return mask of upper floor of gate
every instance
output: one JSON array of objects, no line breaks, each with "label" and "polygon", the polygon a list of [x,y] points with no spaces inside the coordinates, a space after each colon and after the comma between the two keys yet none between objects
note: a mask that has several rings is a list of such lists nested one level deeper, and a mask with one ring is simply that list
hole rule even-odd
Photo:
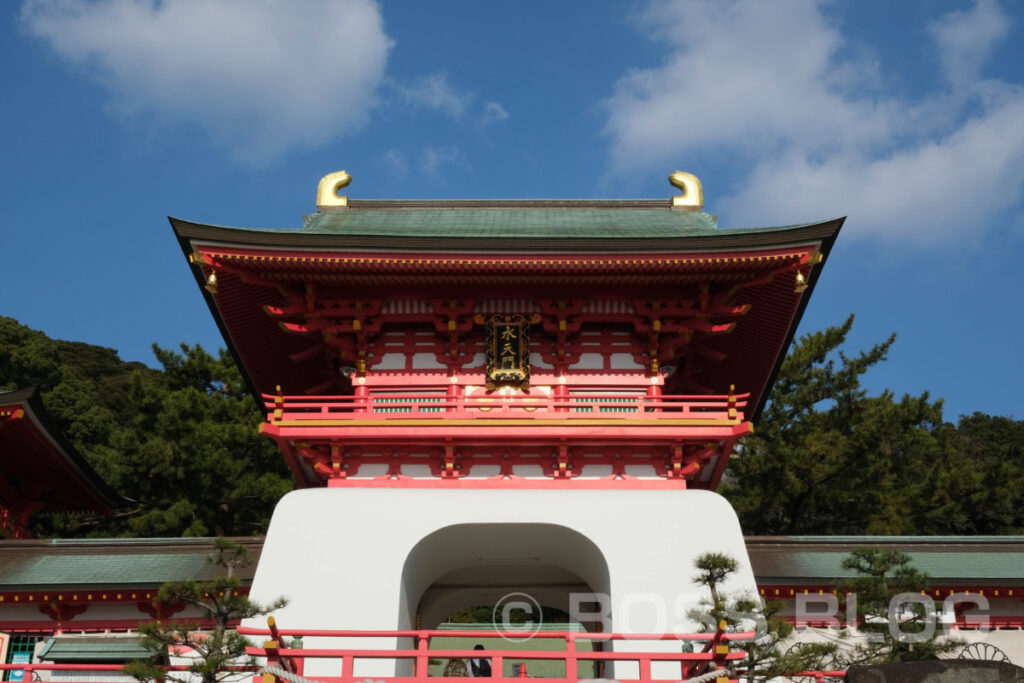
[{"label": "upper floor of gate", "polygon": [[[703,211],[699,180],[678,172],[669,178],[683,193],[663,200],[359,200],[338,196],[351,177],[333,173],[320,183],[317,211],[295,230],[253,230],[171,221],[208,304],[253,391],[268,412],[264,432],[277,439],[301,485],[365,478],[402,479],[421,451],[430,478],[454,481],[484,476],[505,482],[517,477],[514,459],[540,454],[542,478],[587,480],[585,464],[618,482],[636,476],[714,488],[736,439],[751,429],[843,219],[776,228],[720,229],[714,216]],[[629,474],[632,465],[647,467],[642,475]]]}]

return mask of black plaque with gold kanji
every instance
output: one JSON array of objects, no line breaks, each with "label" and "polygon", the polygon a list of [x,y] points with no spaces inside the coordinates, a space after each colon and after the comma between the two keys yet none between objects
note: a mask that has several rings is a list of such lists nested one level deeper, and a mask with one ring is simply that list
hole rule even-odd
[{"label": "black plaque with gold kanji", "polygon": [[498,385],[516,385],[525,389],[529,386],[530,371],[529,327],[531,320],[522,315],[494,315],[489,317],[486,322],[487,347],[486,360],[487,383],[489,390]]}]

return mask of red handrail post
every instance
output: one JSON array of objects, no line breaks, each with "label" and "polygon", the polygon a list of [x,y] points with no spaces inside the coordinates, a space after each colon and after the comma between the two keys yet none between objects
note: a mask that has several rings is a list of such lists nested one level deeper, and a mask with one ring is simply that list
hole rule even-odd
[{"label": "red handrail post", "polygon": [[578,661],[577,657],[575,633],[570,632],[566,640],[566,677],[567,681],[578,681]]},{"label": "red handrail post", "polygon": [[427,654],[429,642],[427,636],[426,638],[421,630],[417,635],[417,656],[415,662],[414,678],[419,679],[426,679],[429,674],[429,659]]},{"label": "red handrail post", "polygon": [[639,659],[639,671],[640,681],[644,682],[648,682],[652,680],[651,667],[651,661],[649,658]]}]

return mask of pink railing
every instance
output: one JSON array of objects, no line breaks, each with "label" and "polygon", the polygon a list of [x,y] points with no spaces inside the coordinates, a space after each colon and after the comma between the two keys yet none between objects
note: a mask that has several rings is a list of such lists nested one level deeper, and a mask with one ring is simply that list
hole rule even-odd
[{"label": "pink railing", "polygon": [[[531,638],[565,641],[565,650],[554,651],[494,649],[476,650],[430,650],[429,645],[431,637],[499,638],[510,634],[499,631],[461,630],[420,630],[390,631],[279,629],[272,624],[268,629],[239,628],[241,634],[271,638],[261,647],[247,648],[250,655],[266,658],[267,664],[303,676],[309,659],[326,659],[338,662],[337,675],[316,676],[312,679],[324,683],[349,683],[367,678],[354,673],[357,660],[408,660],[412,662],[412,676],[369,676],[390,683],[411,683],[440,676],[429,676],[429,659],[484,658],[491,660],[492,679],[504,680],[503,666],[506,659],[522,662],[520,677],[540,678],[529,674],[528,667],[530,661],[561,661],[565,667],[565,678],[543,679],[553,681],[576,681],[580,662],[636,662],[640,676],[633,678],[616,677],[616,681],[652,682],[652,663],[667,662],[677,664],[679,677],[672,680],[684,680],[746,658],[746,652],[729,648],[728,642],[753,640],[755,632],[727,633],[720,630],[712,633],[674,634],[631,634],[540,631]],[[294,649],[281,646],[281,637],[311,638],[399,638],[412,640],[414,647],[387,649],[333,648]],[[697,652],[579,651],[576,644],[585,640],[597,643],[609,641],[667,641],[687,642],[705,645]]]},{"label": "pink railing", "polygon": [[633,394],[574,394],[570,396],[539,395],[535,397],[477,396],[446,397],[403,393],[381,393],[368,396],[287,396],[262,394],[271,420],[353,419],[381,419],[438,418],[440,412],[447,418],[550,418],[553,412],[566,419],[619,418],[626,420],[648,420],[652,418],[734,420],[746,406],[749,394],[726,396],[681,395],[649,396]]},{"label": "pink railing", "polygon": [[[33,672],[91,672],[99,674],[122,673],[123,664],[101,664],[97,663],[81,664],[25,663],[18,663],[14,664],[0,664],[0,678],[2,678],[2,673],[8,671],[21,671],[26,672],[23,679],[26,683],[40,680]],[[173,672],[184,672],[189,670],[189,665],[173,665],[161,667],[166,671]],[[72,683],[109,683],[109,675],[106,679],[93,681],[87,678],[74,678]],[[244,671],[253,671],[252,667],[227,667],[240,673]],[[125,674],[124,674],[126,680],[136,680]]]}]

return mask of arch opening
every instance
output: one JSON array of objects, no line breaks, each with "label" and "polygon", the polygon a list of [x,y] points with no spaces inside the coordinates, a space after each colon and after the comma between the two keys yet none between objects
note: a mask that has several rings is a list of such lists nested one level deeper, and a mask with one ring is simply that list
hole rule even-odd
[{"label": "arch opening", "polygon": [[[508,649],[564,649],[564,640],[537,639],[531,644],[530,629],[556,631],[592,629],[598,626],[597,622],[543,624],[543,613],[573,615],[575,601],[590,604],[587,594],[610,594],[608,565],[601,551],[589,538],[570,528],[555,524],[453,524],[434,532],[419,541],[409,553],[403,567],[400,605],[399,628],[437,629],[450,616],[468,608],[492,607],[491,623],[468,625],[470,629],[520,631],[525,637],[493,643],[480,639],[487,646]],[[510,660],[506,664],[506,675],[516,675],[518,662]],[[472,646],[466,639],[456,639],[447,645]],[[432,662],[432,667],[443,671],[443,662]],[[531,672],[540,663],[529,662]],[[549,662],[561,667],[564,675],[564,663]]]}]

